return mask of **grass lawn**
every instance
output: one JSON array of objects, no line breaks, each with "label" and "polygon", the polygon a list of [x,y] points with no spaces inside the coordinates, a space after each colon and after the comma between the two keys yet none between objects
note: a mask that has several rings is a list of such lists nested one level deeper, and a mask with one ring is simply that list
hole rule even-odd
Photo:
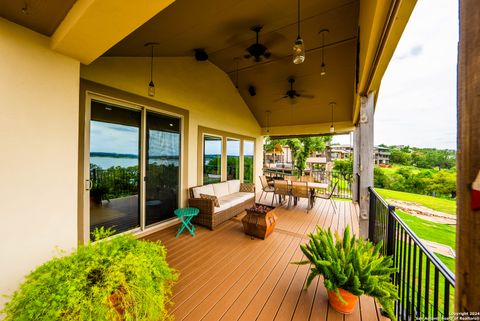
[{"label": "grass lawn", "polygon": [[456,200],[451,200],[439,198],[423,195],[403,192],[383,189],[379,188],[375,188],[382,198],[387,199],[387,198],[392,199],[411,202],[414,202],[434,210],[446,213],[456,215]]},{"label": "grass lawn", "polygon": [[401,219],[412,229],[419,238],[435,242],[442,244],[447,245],[455,249],[456,235],[456,230],[455,226],[448,225],[429,221],[423,219],[406,213],[396,209],[396,212]]},{"label": "grass lawn", "polygon": [[[455,249],[456,235],[456,230],[454,226],[432,222],[422,219],[398,210],[396,210],[397,215],[408,225],[419,238],[430,241],[450,246],[453,249]],[[434,253],[452,272],[455,272],[455,259],[440,254]]]}]

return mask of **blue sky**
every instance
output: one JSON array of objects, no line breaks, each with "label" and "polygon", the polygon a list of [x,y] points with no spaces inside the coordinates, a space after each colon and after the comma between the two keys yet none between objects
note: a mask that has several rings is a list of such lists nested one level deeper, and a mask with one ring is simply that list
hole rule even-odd
[{"label": "blue sky", "polygon": [[[459,28],[458,15],[458,1],[452,0],[419,0],[410,19],[384,76],[382,82],[375,112],[375,144],[400,145],[408,145],[418,147],[427,147],[456,149],[456,88],[457,48]],[[334,142],[349,143],[351,138],[348,135],[334,138]]]}]

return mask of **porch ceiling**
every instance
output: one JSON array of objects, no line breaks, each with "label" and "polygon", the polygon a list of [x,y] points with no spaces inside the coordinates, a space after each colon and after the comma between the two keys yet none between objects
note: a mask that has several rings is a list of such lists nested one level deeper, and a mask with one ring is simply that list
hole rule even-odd
[{"label": "porch ceiling", "polygon": [[[329,123],[331,118],[329,102],[334,100],[337,104],[334,113],[335,122],[351,122],[354,103],[355,67],[356,60],[359,6],[359,0],[301,0],[301,35],[305,42],[307,52],[305,63],[295,66],[291,61],[291,49],[296,36],[297,2],[290,0],[267,0],[263,1],[245,0],[211,0],[207,1],[189,0],[177,0],[108,51],[105,56],[149,56],[149,50],[143,46],[148,42],[156,42],[160,44],[156,49],[155,56],[193,56],[193,48],[205,48],[211,61],[227,73],[235,81],[235,57],[239,57],[239,68],[238,81],[240,93],[262,127],[267,127],[266,110],[272,111],[269,122],[269,127]],[[259,63],[243,58],[246,48],[255,41],[255,34],[248,29],[257,23],[264,26],[260,36],[260,42],[266,45],[272,54],[270,59]],[[305,94],[314,95],[313,99],[299,98],[295,104],[281,98],[288,89],[289,85],[287,81],[290,76],[296,77],[295,88]],[[328,70],[325,76],[320,75],[322,37],[317,33],[326,28],[331,31],[325,38],[325,61]],[[253,97],[248,94],[249,85],[255,86],[257,95]]]},{"label": "porch ceiling", "polygon": [[36,0],[29,1],[19,0],[9,0],[7,1],[0,1],[0,16],[8,20],[33,30],[46,36],[51,36],[60,24],[76,1],[77,0],[50,0],[46,1]]}]

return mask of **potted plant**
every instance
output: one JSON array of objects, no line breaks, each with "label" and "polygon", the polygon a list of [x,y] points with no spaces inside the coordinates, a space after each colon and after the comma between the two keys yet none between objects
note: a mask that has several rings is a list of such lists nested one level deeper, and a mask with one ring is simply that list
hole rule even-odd
[{"label": "potted plant", "polygon": [[81,246],[72,253],[49,261],[38,267],[29,274],[1,311],[5,315],[4,321],[23,320],[127,320],[147,321],[170,320],[174,317],[168,313],[173,284],[177,279],[178,273],[167,264],[165,247],[159,243],[137,240],[131,235],[123,235],[105,239],[114,232],[108,229],[98,229],[93,234],[93,238],[96,242]]},{"label": "potted plant", "polygon": [[322,275],[324,279],[324,284],[327,290],[330,304],[336,311],[346,314],[353,313],[359,295],[366,295],[376,298],[387,315],[393,320],[397,320],[394,313],[394,302],[398,298],[396,286],[391,281],[391,275],[395,270],[392,266],[393,261],[391,256],[382,256],[380,252],[382,241],[375,246],[372,242],[351,236],[349,226],[344,230],[343,240],[336,232],[334,236],[330,230],[326,231],[317,226],[316,233],[308,234],[310,241],[300,247],[307,260],[291,263],[300,265],[311,264],[311,270],[305,286],[306,289],[317,275]]}]

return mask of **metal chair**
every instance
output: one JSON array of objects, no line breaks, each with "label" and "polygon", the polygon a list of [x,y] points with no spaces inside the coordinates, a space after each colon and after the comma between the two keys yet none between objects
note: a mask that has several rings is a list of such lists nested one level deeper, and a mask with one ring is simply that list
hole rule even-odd
[{"label": "metal chair", "polygon": [[262,191],[260,196],[259,201],[261,200],[264,193],[265,193],[265,198],[266,198],[268,193],[274,193],[274,187],[269,185],[267,180],[266,176],[259,176],[260,178],[261,183],[262,187]]},{"label": "metal chair", "polygon": [[279,199],[279,205],[281,202],[281,198],[282,196],[286,197],[288,196],[289,197],[288,208],[290,205],[290,191],[288,186],[288,182],[285,180],[275,180],[274,183],[274,194],[272,200],[272,207],[275,197],[275,195],[278,195]]},{"label": "metal chair", "polygon": [[284,180],[285,179],[286,181],[295,182],[293,181],[298,181],[298,177],[297,176],[293,176],[291,175],[289,176],[285,176]]},{"label": "metal chair", "polygon": [[332,198],[332,197],[336,190],[336,188],[338,184],[338,179],[334,184],[330,193],[317,193],[316,192],[315,197],[327,200],[330,200],[330,202],[334,211],[335,215],[337,209],[334,201]]},{"label": "metal chair", "polygon": [[307,182],[292,182],[291,189],[291,194],[294,198],[294,203],[296,206],[297,202],[297,198],[307,198],[308,202],[307,213],[312,207],[312,201],[310,193]]},{"label": "metal chair", "polygon": [[309,175],[304,175],[300,177],[300,181],[303,182],[314,182],[314,177]]}]

